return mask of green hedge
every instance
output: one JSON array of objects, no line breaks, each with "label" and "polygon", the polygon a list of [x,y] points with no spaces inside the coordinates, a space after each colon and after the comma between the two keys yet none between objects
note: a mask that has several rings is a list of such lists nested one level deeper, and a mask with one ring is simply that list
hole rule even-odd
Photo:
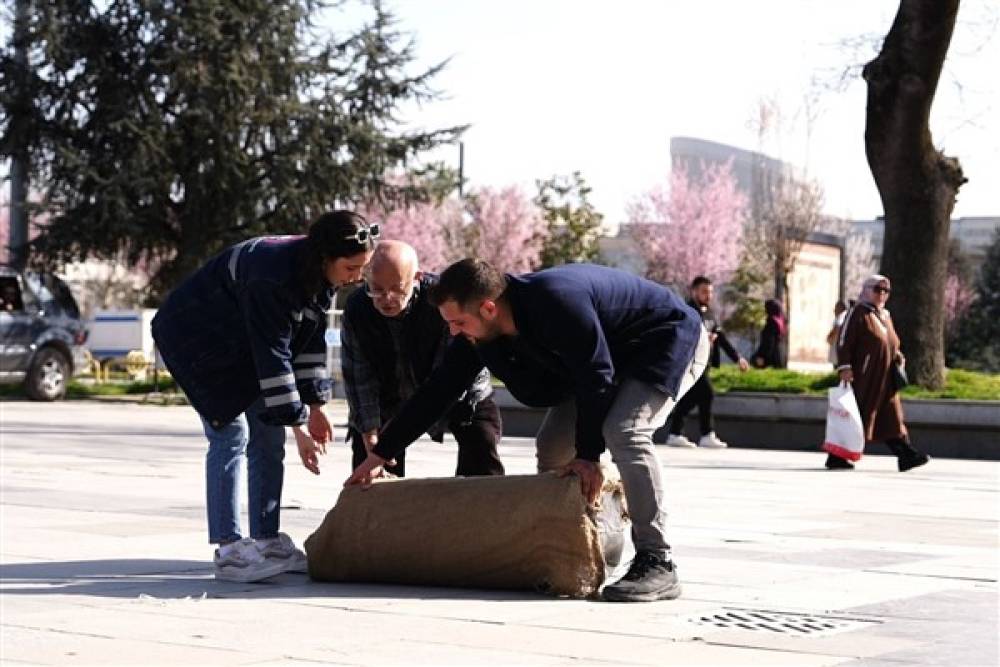
[{"label": "green hedge", "polygon": [[[834,373],[820,374],[773,369],[752,369],[743,374],[732,364],[711,371],[712,382],[718,392],[740,391],[745,392],[763,392],[823,395],[828,388],[837,385],[838,379]],[[987,400],[1000,400],[1000,374],[990,374],[954,369],[948,369],[945,388],[934,392],[910,385],[901,392],[905,398]]]}]

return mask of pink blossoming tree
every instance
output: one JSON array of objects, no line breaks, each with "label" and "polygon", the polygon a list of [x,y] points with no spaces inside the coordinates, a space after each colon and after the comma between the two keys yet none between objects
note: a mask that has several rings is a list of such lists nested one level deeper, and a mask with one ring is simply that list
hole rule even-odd
[{"label": "pink blossoming tree", "polygon": [[637,198],[628,208],[629,227],[639,253],[646,265],[645,276],[655,281],[674,286],[684,294],[692,278],[699,274],[708,276],[717,282],[725,283],[737,267],[748,204],[747,198],[738,188],[729,163],[702,167],[698,175],[690,173],[682,164],[674,164],[669,180],[669,187],[658,186]]},{"label": "pink blossoming tree", "polygon": [[547,225],[540,210],[523,191],[514,185],[500,189],[482,188],[474,192],[467,202],[467,211],[471,219],[468,230],[468,255],[487,260],[501,270],[516,273],[529,271],[538,268],[547,233]]},{"label": "pink blossoming tree", "polygon": [[410,204],[387,211],[378,207],[367,207],[363,213],[370,218],[379,220],[383,223],[382,238],[405,241],[415,248],[422,270],[439,272],[452,262],[464,256],[463,206],[459,199],[449,198],[439,203],[423,202]]}]

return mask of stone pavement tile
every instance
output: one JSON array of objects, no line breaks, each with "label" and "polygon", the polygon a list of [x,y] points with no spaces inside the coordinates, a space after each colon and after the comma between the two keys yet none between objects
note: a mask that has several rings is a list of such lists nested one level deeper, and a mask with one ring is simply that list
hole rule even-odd
[{"label": "stone pavement tile", "polygon": [[761,591],[770,605],[779,608],[794,608],[818,611],[834,611],[891,600],[911,598],[915,596],[950,589],[971,589],[971,583],[952,580],[917,577],[904,577],[867,572],[845,571],[820,579],[773,586]]},{"label": "stone pavement tile", "polygon": [[716,603],[683,598],[649,604],[619,604],[599,602],[588,602],[580,606],[524,619],[520,624],[543,628],[575,630],[648,638],[676,640],[690,640],[701,634],[696,627],[685,622],[688,617],[719,607]]},{"label": "stone pavement tile", "polygon": [[885,549],[878,550],[842,548],[820,549],[806,549],[791,551],[782,550],[748,549],[732,547],[710,548],[685,546],[674,550],[678,557],[738,559],[763,562],[824,567],[877,569],[888,568],[895,570],[908,566],[912,562],[926,560],[926,556],[920,553],[902,552]]},{"label": "stone pavement tile", "polygon": [[[904,599],[888,600],[873,604],[866,604],[849,608],[851,613],[905,620],[921,620],[963,622],[971,625],[984,624],[997,625],[1000,603],[1000,599],[996,586],[973,586],[967,589],[954,589],[914,596]],[[956,608],[962,608],[962,618],[956,618],[953,613]]]},{"label": "stone pavement tile", "polygon": [[926,559],[912,562],[872,567],[871,571],[896,573],[903,575],[914,575],[935,577],[973,579],[988,582],[996,583],[1000,572],[994,550],[984,550],[983,552],[972,554],[963,554],[950,557],[943,557],[932,559]]},{"label": "stone pavement tile", "polygon": [[838,517],[841,522],[837,528],[810,528],[796,532],[802,536],[832,537],[852,540],[869,538],[889,542],[900,540],[919,542],[925,541],[937,544],[990,548],[995,548],[997,542],[995,533],[996,521],[989,519],[977,519],[868,512],[830,514],[828,518],[832,523]]},{"label": "stone pavement tile", "polygon": [[76,630],[53,633],[49,628],[21,627],[5,623],[2,627],[2,644],[4,665],[8,660],[39,664],[127,665],[148,664],[207,664],[234,665],[246,663],[253,657],[240,651],[212,649],[191,646],[182,642],[175,642],[166,637],[152,641],[137,641],[121,635],[94,635]]},{"label": "stone pavement tile", "polygon": [[878,634],[877,628],[817,637],[781,635],[774,633],[739,630],[724,630],[705,632],[699,637],[707,643],[743,646],[753,648],[789,651],[806,654],[833,655],[841,655],[850,658],[865,658],[884,655],[891,652],[914,650],[926,643],[918,638],[905,639],[885,634]]}]

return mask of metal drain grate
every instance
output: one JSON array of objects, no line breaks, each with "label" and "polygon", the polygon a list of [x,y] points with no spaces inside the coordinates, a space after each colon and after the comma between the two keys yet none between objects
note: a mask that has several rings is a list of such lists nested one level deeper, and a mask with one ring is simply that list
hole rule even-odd
[{"label": "metal drain grate", "polygon": [[847,619],[835,617],[788,612],[732,608],[725,608],[721,611],[690,617],[689,622],[699,626],[707,627],[777,633],[792,636],[814,636],[832,634],[865,627],[878,623],[878,621]]}]

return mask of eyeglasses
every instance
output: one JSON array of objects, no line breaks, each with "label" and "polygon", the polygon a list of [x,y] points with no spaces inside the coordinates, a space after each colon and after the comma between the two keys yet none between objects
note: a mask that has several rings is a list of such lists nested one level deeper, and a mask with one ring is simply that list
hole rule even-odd
[{"label": "eyeglasses", "polygon": [[891,289],[886,287],[876,286],[871,289],[876,293],[883,294],[889,294],[891,291]]},{"label": "eyeglasses", "polygon": [[381,288],[373,287],[369,281],[365,279],[364,286],[365,292],[370,298],[380,300],[390,300],[396,302],[402,302],[411,295],[413,288],[412,284],[408,287],[396,287],[386,290]]},{"label": "eyeglasses", "polygon": [[346,236],[344,240],[354,240],[360,244],[366,244],[370,239],[373,240],[378,239],[380,235],[380,223],[374,223],[369,225],[359,227],[353,235]]}]

